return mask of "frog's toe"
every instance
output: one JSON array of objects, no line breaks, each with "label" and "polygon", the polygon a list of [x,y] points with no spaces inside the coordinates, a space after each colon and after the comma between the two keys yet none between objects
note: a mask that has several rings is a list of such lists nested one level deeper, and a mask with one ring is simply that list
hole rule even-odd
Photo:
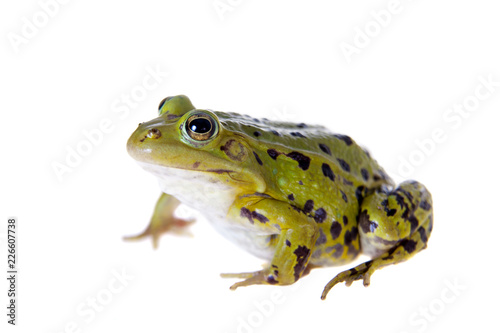
[{"label": "frog's toe", "polygon": [[345,282],[346,286],[350,286],[354,281],[358,280],[363,279],[363,284],[366,288],[370,283],[370,277],[374,270],[371,270],[371,262],[369,261],[349,270],[344,271],[338,274],[331,280],[327,283],[321,296],[321,299],[324,300],[331,289],[338,283]]},{"label": "frog's toe", "polygon": [[159,234],[154,233],[150,225],[141,233],[136,235],[130,236],[125,236],[124,235],[123,240],[128,241],[135,241],[144,239],[148,237],[152,237],[153,247],[156,249],[158,245]]},{"label": "frog's toe", "polygon": [[244,279],[244,280],[233,284],[230,288],[231,290],[235,290],[239,287],[260,284],[271,284],[274,279],[270,276],[268,276],[267,271],[263,270],[258,271],[242,273],[222,273],[220,277],[227,278],[235,278]]},{"label": "frog's toe", "polygon": [[146,238],[151,237],[153,244],[153,248],[158,248],[159,239],[162,234],[167,233],[171,233],[179,235],[192,236],[192,235],[186,228],[196,221],[193,219],[182,219],[174,217],[174,218],[169,219],[168,223],[155,223],[153,220],[142,233],[132,236],[126,236],[122,238],[126,241],[132,241],[141,240]]}]

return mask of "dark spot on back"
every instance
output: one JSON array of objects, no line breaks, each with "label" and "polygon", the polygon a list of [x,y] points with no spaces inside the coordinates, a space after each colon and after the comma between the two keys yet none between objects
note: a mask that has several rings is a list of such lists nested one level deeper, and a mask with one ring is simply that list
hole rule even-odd
[{"label": "dark spot on back", "polygon": [[396,193],[395,196],[396,201],[401,208],[402,208],[406,207],[407,209],[407,205],[404,199],[404,197],[399,194]]},{"label": "dark spot on back", "polygon": [[338,238],[342,230],[342,227],[340,223],[336,221],[334,221],[331,226],[330,231],[333,240],[334,240]]},{"label": "dark spot on back", "polygon": [[417,243],[413,240],[409,239],[404,239],[401,244],[406,251],[407,252],[410,254],[415,251]]},{"label": "dark spot on back", "polygon": [[350,230],[346,231],[346,232],[344,236],[344,244],[348,246],[357,238],[358,234],[358,229],[355,227],[354,227]]},{"label": "dark spot on back", "polygon": [[332,182],[333,181],[335,180],[335,176],[329,165],[325,163],[322,164],[322,169],[324,176],[329,178]]},{"label": "dark spot on back", "polygon": [[304,123],[300,123],[296,125],[298,126],[296,127],[301,128],[305,128],[308,126]]},{"label": "dark spot on back", "polygon": [[400,192],[404,194],[409,200],[411,203],[413,199],[413,195],[407,191],[402,188],[398,188],[396,191],[396,192]]},{"label": "dark spot on back", "polygon": [[201,162],[198,161],[194,163],[192,167],[194,169],[198,168],[201,163]]},{"label": "dark spot on back", "polygon": [[346,160],[340,159],[339,158],[337,159],[342,169],[347,172],[350,172],[350,165],[346,162],[344,161]]},{"label": "dark spot on back", "polygon": [[271,130],[271,133],[277,136],[281,136],[281,134],[275,130]]},{"label": "dark spot on back", "polygon": [[321,223],[326,219],[327,215],[326,211],[322,208],[320,208],[315,211],[315,213],[314,218],[317,223]]},{"label": "dark spot on back", "polygon": [[374,231],[378,226],[377,222],[370,221],[370,218],[368,212],[367,214],[367,210],[364,210],[360,213],[359,218],[359,225],[364,233],[369,233]]},{"label": "dark spot on back", "polygon": [[312,200],[307,200],[304,206],[304,207],[303,211],[307,213],[310,213],[312,210],[314,206],[314,201]]},{"label": "dark spot on back", "polygon": [[423,243],[427,243],[428,239],[427,235],[424,228],[423,227],[419,227],[418,231],[423,242]]},{"label": "dark spot on back", "polygon": [[305,137],[307,136],[305,136],[299,132],[291,132],[290,134],[295,137],[307,138]]},{"label": "dark spot on back", "polygon": [[298,247],[294,252],[294,253],[297,257],[297,262],[295,266],[294,267],[294,273],[295,281],[297,281],[300,277],[301,273],[304,271],[306,263],[309,257],[310,253],[310,249],[305,246],[298,246]]},{"label": "dark spot on back", "polygon": [[258,137],[262,135],[261,132],[257,131],[256,131],[252,134],[256,137]]},{"label": "dark spot on back", "polygon": [[291,243],[287,238],[286,242],[285,242],[288,247],[292,246],[291,245]]},{"label": "dark spot on back", "polygon": [[332,253],[332,256],[335,258],[340,258],[342,255],[344,251],[344,246],[341,244],[334,244],[336,245],[326,248],[325,250],[329,252],[334,250],[336,251]]},{"label": "dark spot on back", "polygon": [[322,229],[320,227],[319,230],[319,235],[317,241],[316,240],[315,246],[318,246],[326,243],[327,242],[327,238]]},{"label": "dark spot on back", "polygon": [[263,163],[257,153],[253,152],[254,155],[257,161],[260,165],[263,165]]},{"label": "dark spot on back", "polygon": [[343,182],[345,185],[352,186],[353,184],[353,182],[348,180],[344,178],[343,177]]},{"label": "dark spot on back", "polygon": [[409,220],[411,226],[411,230],[410,233],[413,234],[416,229],[417,228],[419,223],[417,219],[414,215],[412,215],[408,218],[408,222]]},{"label": "dark spot on back", "polygon": [[262,223],[265,223],[269,221],[269,219],[263,215],[258,213],[255,211],[254,210],[251,214],[251,216],[252,218],[257,220]]},{"label": "dark spot on back", "polygon": [[294,201],[295,199],[293,193],[291,194],[289,194],[288,197],[289,200]]},{"label": "dark spot on back", "polygon": [[388,217],[393,216],[396,214],[397,210],[395,209],[389,209],[391,210],[387,210],[386,213],[386,214]]},{"label": "dark spot on back", "polygon": [[319,143],[319,148],[325,153],[329,155],[331,155],[331,151],[329,147],[326,145],[322,143]]},{"label": "dark spot on back", "polygon": [[333,135],[337,138],[345,142],[348,146],[352,144],[353,143],[352,139],[348,136],[339,134],[335,134],[337,135]]},{"label": "dark spot on back", "polygon": [[431,205],[425,200],[423,200],[422,202],[421,200],[419,207],[427,211],[429,211],[431,209]]},{"label": "dark spot on back", "polygon": [[358,201],[358,203],[360,206],[363,200],[363,194],[364,186],[359,186],[356,190],[355,194]]},{"label": "dark spot on back", "polygon": [[341,190],[339,190],[341,193],[343,199],[347,204],[348,200],[346,194]]},{"label": "dark spot on back", "polygon": [[385,212],[388,217],[396,215],[397,209],[389,209],[388,206],[388,199],[384,199],[381,203],[381,204],[383,207]]},{"label": "dark spot on back", "polygon": [[344,225],[347,225],[348,224],[348,220],[347,216],[344,215],[343,217],[343,221]]},{"label": "dark spot on back", "polygon": [[369,172],[364,168],[361,169],[361,174],[364,180],[367,181],[368,181],[369,177]]},{"label": "dark spot on back", "polygon": [[276,160],[278,156],[280,153],[278,152],[274,149],[268,149],[267,152],[270,157],[275,160]]},{"label": "dark spot on back", "polygon": [[254,223],[250,210],[245,207],[242,207],[240,211],[240,216],[243,217],[247,218],[253,225]]},{"label": "dark spot on back", "polygon": [[308,157],[298,152],[293,151],[285,155],[288,157],[298,162],[298,166],[303,170],[307,170],[309,168],[310,162],[311,159]]}]

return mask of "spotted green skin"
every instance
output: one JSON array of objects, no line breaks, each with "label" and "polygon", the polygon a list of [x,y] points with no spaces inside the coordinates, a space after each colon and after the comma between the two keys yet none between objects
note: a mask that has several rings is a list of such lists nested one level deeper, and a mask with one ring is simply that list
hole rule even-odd
[{"label": "spotted green skin", "polygon": [[[257,119],[246,115],[201,110],[217,122],[218,133],[208,141],[199,142],[188,137],[183,129],[187,120],[194,112],[198,112],[185,95],[170,97],[160,106],[158,118],[140,125],[130,138],[127,147],[132,157],[148,166],[156,166],[154,173],[158,176],[164,170],[178,169],[202,176],[206,184],[219,184],[230,190],[216,199],[223,212],[216,220],[223,216],[223,224],[227,225],[229,232],[241,233],[259,248],[256,254],[268,260],[268,264],[263,270],[249,273],[225,274],[222,276],[245,279],[234,284],[231,288],[256,284],[289,285],[314,268],[324,266],[343,265],[352,261],[361,253],[369,254],[372,260],[339,274],[327,284],[322,295],[323,300],[331,287],[340,282],[350,285],[354,280],[363,279],[365,285],[369,284],[371,274],[378,268],[406,260],[425,247],[432,228],[432,197],[424,186],[414,181],[405,182],[396,187],[376,161],[348,136],[331,133],[325,127]],[[156,244],[159,234],[182,229],[191,223],[174,217],[173,212],[178,204],[176,192],[160,197],[149,227],[141,234],[131,239],[152,236]],[[182,201],[203,211],[215,201],[204,205],[202,198],[190,203],[184,191],[199,192],[200,183],[188,183],[182,189]]]}]

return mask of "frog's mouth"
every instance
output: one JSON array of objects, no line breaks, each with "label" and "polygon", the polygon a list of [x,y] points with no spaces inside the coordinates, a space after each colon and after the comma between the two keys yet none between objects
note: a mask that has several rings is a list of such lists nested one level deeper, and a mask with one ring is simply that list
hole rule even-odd
[{"label": "frog's mouth", "polygon": [[171,167],[147,162],[137,161],[138,164],[145,170],[153,174],[160,180],[172,184],[200,183],[200,182],[213,184],[222,183],[227,183],[219,176],[214,176],[224,174],[234,182],[251,184],[251,182],[239,179],[237,176],[237,171],[228,169],[203,169],[199,168],[200,162],[195,162],[191,168],[183,167]]}]

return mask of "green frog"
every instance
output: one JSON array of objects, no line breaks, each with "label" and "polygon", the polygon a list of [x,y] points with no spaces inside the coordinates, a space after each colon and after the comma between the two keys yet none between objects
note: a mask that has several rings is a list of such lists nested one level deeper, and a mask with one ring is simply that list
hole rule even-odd
[{"label": "green frog", "polygon": [[372,259],[340,273],[327,283],[321,296],[324,300],[331,287],[343,281],[349,286],[353,281],[362,279],[365,286],[369,285],[371,275],[379,268],[404,261],[426,247],[433,225],[431,195],[423,185],[415,181],[406,181],[396,186],[374,159],[349,136],[333,133],[321,126],[257,119],[246,115],[195,108],[185,95],[166,97],[159,105],[159,116],[148,122],[141,123],[128,140],[127,151],[144,169],[157,176],[162,191],[149,225],[140,235],[125,238],[134,240],[152,236],[155,248],[162,233],[186,233],[186,228],[194,222],[174,216],[177,206],[181,203],[200,211],[222,235],[267,262],[261,271],[220,275],[224,277],[241,279],[229,288],[260,284],[271,285],[291,285],[314,268],[347,264],[353,261],[361,252]]}]

